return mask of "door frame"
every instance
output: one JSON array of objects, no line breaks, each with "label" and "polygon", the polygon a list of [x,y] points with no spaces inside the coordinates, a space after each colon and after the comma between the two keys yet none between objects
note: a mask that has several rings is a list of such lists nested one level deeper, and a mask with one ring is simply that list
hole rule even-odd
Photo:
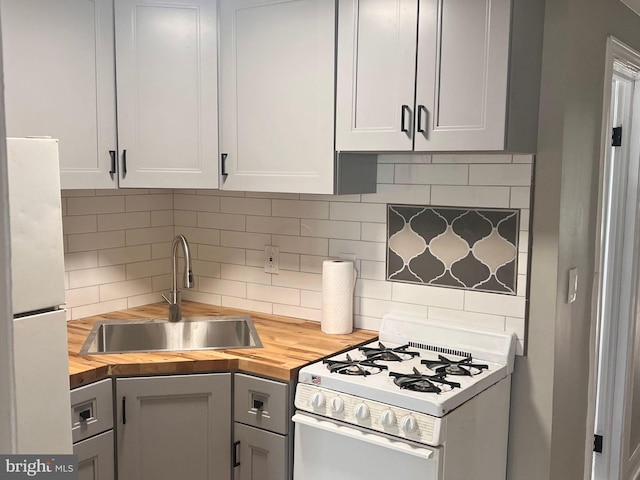
[{"label": "door frame", "polygon": [[[634,325],[631,318],[636,314],[637,289],[640,259],[637,253],[640,234],[640,210],[627,207],[638,203],[638,181],[640,165],[638,154],[639,141],[632,142],[630,130],[638,131],[640,115],[640,55],[612,36],[607,40],[603,111],[603,116],[596,239],[596,258],[592,292],[592,336],[595,335],[595,347],[590,364],[590,399],[587,431],[603,437],[603,453],[594,453],[592,439],[587,437],[585,448],[585,479],[603,480],[627,478],[620,475],[629,473],[626,462],[629,456],[626,451],[629,435],[628,420],[630,413],[625,397],[631,370],[629,366],[632,359]],[[611,145],[611,127],[624,121],[622,149],[615,151]],[[640,451],[635,451],[633,463],[638,468]],[[622,192],[620,196],[613,198],[606,197],[612,191]],[[622,86],[614,92],[612,85],[616,79]],[[624,111],[614,119],[613,115],[620,111],[620,105]],[[613,163],[621,165],[621,169],[612,169]],[[606,238],[605,231],[613,232],[610,238]],[[635,154],[636,162],[630,161]],[[609,210],[610,202],[615,204]]]}]

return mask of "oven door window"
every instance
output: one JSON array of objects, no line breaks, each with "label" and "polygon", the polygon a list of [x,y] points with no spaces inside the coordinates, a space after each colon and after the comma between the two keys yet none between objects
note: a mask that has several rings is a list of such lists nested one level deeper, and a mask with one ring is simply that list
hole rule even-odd
[{"label": "oven door window", "polygon": [[294,480],[362,480],[402,478],[406,480],[440,480],[440,449],[395,439],[367,430],[298,412],[293,419],[295,423],[294,468]]}]

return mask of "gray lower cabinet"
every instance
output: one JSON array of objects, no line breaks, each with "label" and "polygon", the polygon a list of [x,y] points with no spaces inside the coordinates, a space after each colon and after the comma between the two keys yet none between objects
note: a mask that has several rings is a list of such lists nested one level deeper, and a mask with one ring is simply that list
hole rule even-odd
[{"label": "gray lower cabinet", "polygon": [[235,473],[234,480],[286,480],[288,437],[235,422],[234,427],[234,445]]},{"label": "gray lower cabinet", "polygon": [[291,478],[292,471],[291,464],[290,409],[291,401],[289,384],[250,375],[236,373],[234,379],[234,442],[233,449],[234,480],[283,480]]},{"label": "gray lower cabinet", "polygon": [[73,448],[74,454],[78,456],[78,480],[114,480],[115,473],[112,390],[112,382],[110,378],[71,390],[71,409]]},{"label": "gray lower cabinet", "polygon": [[109,431],[88,439],[74,444],[73,449],[74,454],[78,456],[78,480],[112,480],[115,478],[114,473],[114,441],[113,430]]},{"label": "gray lower cabinet", "polygon": [[122,480],[173,480],[178,479],[201,480],[226,480],[230,479],[231,437],[231,373],[226,373],[122,378],[116,379],[116,415],[118,478]]}]

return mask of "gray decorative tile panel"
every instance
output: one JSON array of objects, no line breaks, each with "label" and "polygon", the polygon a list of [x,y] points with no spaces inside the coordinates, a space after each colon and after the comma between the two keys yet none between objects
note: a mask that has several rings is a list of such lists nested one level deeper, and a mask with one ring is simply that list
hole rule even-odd
[{"label": "gray decorative tile panel", "polygon": [[519,221],[520,210],[516,209],[480,209],[407,205],[387,205],[387,250],[386,275],[388,280],[394,281],[515,295],[516,291]]}]

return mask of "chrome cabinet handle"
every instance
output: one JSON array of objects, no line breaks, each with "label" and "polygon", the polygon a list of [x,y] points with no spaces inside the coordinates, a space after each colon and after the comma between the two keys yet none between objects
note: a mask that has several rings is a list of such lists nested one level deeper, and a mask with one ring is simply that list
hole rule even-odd
[{"label": "chrome cabinet handle", "polygon": [[127,153],[126,149],[124,149],[122,154],[123,164],[123,178],[126,176],[127,172]]},{"label": "chrome cabinet handle", "polygon": [[114,150],[110,150],[109,153],[111,161],[111,168],[109,172],[111,176],[115,175],[116,173],[116,151]]}]

